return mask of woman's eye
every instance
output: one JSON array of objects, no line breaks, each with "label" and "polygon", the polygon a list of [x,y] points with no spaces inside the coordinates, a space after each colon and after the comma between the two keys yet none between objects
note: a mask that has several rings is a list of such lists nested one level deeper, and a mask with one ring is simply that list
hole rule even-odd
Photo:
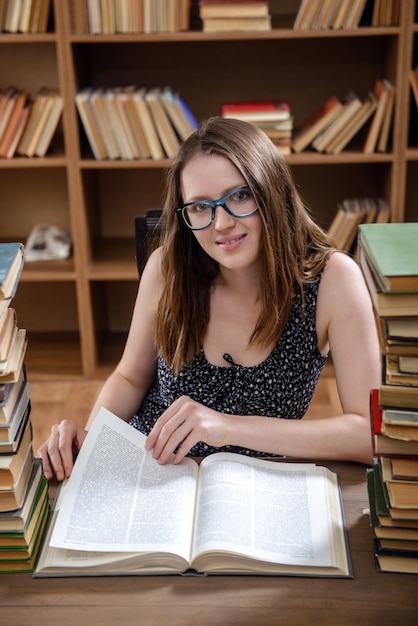
[{"label": "woman's eye", "polygon": [[190,210],[195,213],[201,213],[206,211],[210,208],[209,205],[205,204],[194,204],[190,206],[189,209]]},{"label": "woman's eye", "polygon": [[230,198],[235,202],[242,202],[248,200],[251,196],[250,191],[246,189],[238,191]]}]

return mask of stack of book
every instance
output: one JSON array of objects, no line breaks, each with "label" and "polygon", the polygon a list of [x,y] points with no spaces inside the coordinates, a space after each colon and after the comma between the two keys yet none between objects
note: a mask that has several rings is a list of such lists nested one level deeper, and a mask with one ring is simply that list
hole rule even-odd
[{"label": "stack of book", "polygon": [[381,571],[418,572],[418,256],[417,251],[418,223],[401,223],[397,224],[372,224],[359,226],[359,261],[374,304],[381,351],[382,374],[380,387],[371,391],[371,431],[375,459],[373,468],[367,471],[372,528],[377,566]]},{"label": "stack of book", "polygon": [[348,29],[358,28],[366,8],[367,0],[302,0],[293,27],[296,30]]},{"label": "stack of book", "polygon": [[12,86],[0,91],[0,158],[12,158],[16,155],[31,157],[43,157],[47,153],[62,116],[63,106],[63,99],[56,89],[43,88],[33,97],[25,90],[20,90]]},{"label": "stack of book", "polygon": [[17,327],[15,310],[10,305],[15,294],[23,265],[23,246],[18,243],[2,243],[0,247],[0,572],[18,572],[33,571],[35,562],[46,525],[49,511],[47,482],[43,475],[40,460],[33,458],[30,412],[31,408],[29,385],[26,376],[24,357],[26,350],[26,331]]},{"label": "stack of book", "polygon": [[338,204],[337,210],[331,223],[328,229],[328,233],[333,239],[336,247],[341,250],[349,253],[356,258],[358,253],[357,246],[357,238],[358,226],[363,223],[387,223],[390,219],[390,208],[387,202],[382,198],[363,197],[365,198],[359,198],[345,199]]},{"label": "stack of book", "polygon": [[11,33],[45,33],[48,27],[50,16],[51,0],[7,0],[0,2],[0,31]]},{"label": "stack of book", "polygon": [[365,98],[361,98],[358,94],[352,91],[348,92],[342,100],[335,96],[330,97],[299,126],[292,142],[292,151],[298,153],[309,147],[321,153],[338,154],[352,143],[353,139],[360,137],[362,152],[367,154],[375,152],[386,152],[389,140],[393,116],[395,93],[395,89],[388,79],[376,79],[374,85]]},{"label": "stack of book", "polygon": [[253,101],[229,102],[221,104],[221,115],[225,118],[234,118],[255,124],[262,129],[279,149],[282,154],[290,154],[291,150],[293,123],[293,117],[291,114],[289,104],[282,100],[271,100],[267,101]]},{"label": "stack of book", "polygon": [[266,0],[199,0],[199,16],[202,23],[202,28],[203,32],[261,31],[266,31],[271,30],[271,16],[269,10],[269,2]]},{"label": "stack of book", "polygon": [[121,159],[125,160],[146,159],[158,160],[175,156],[181,143],[198,126],[198,122],[180,94],[176,93],[169,87],[148,89],[144,87],[129,86],[103,89],[84,88],[77,94],[75,99],[78,112],[91,149],[96,159]]},{"label": "stack of book", "polygon": [[354,29],[361,25],[374,26],[393,26],[399,24],[400,0],[375,0],[371,2],[367,0],[301,0],[293,28],[297,30],[346,29]]},{"label": "stack of book", "polygon": [[135,0],[71,0],[70,5],[72,29],[76,34],[134,34],[187,31],[190,27],[190,0],[145,0],[141,1]]}]

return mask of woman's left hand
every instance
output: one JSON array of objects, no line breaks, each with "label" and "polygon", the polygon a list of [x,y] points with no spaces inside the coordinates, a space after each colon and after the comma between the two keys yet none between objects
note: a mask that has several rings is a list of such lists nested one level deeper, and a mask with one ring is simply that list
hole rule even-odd
[{"label": "woman's left hand", "polygon": [[208,408],[186,396],[182,396],[175,401],[158,419],[147,438],[145,448],[152,451],[153,457],[163,464],[169,460],[171,454],[180,446],[174,457],[173,463],[179,463],[197,442],[203,442],[211,446],[218,447],[224,445],[227,433],[227,421],[229,416]]}]

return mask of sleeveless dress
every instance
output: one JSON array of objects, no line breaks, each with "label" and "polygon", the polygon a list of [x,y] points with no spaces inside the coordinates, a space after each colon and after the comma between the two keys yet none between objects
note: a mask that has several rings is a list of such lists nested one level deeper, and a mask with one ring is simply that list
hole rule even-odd
[{"label": "sleeveless dress", "polygon": [[[217,366],[208,362],[202,349],[190,366],[184,367],[176,377],[160,355],[158,361],[156,377],[137,413],[129,423],[145,434],[149,433],[158,417],[180,396],[185,395],[212,409],[229,414],[268,416],[274,418],[301,419],[309,407],[318,379],[328,357],[320,354],[318,349],[315,323],[317,297],[321,274],[312,282],[305,284],[305,302],[303,308],[300,292],[295,293],[289,319],[278,342],[268,357],[258,365],[247,367],[235,363],[230,355],[225,354],[224,358],[230,365]],[[272,455],[234,446],[216,448],[199,441],[190,451],[189,456],[202,456],[221,451],[237,452],[251,456],[270,456]]]}]

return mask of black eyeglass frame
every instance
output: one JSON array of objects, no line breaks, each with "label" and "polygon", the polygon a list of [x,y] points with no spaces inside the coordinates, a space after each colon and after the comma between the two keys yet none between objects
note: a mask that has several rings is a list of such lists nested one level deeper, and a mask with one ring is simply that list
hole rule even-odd
[{"label": "black eyeglass frame", "polygon": [[[199,230],[204,230],[210,227],[214,221],[215,217],[216,207],[221,206],[230,215],[235,218],[239,219],[251,216],[258,211],[258,207],[248,213],[242,214],[236,214],[231,211],[226,204],[227,198],[237,192],[249,189],[249,185],[245,185],[236,188],[230,191],[219,199],[211,201],[209,200],[196,201],[175,207],[175,211],[181,214],[184,222],[189,229],[198,231]],[[211,218],[208,224],[202,227],[193,227],[188,220],[186,210],[188,207],[193,205],[206,205],[210,207],[212,211]]]}]

